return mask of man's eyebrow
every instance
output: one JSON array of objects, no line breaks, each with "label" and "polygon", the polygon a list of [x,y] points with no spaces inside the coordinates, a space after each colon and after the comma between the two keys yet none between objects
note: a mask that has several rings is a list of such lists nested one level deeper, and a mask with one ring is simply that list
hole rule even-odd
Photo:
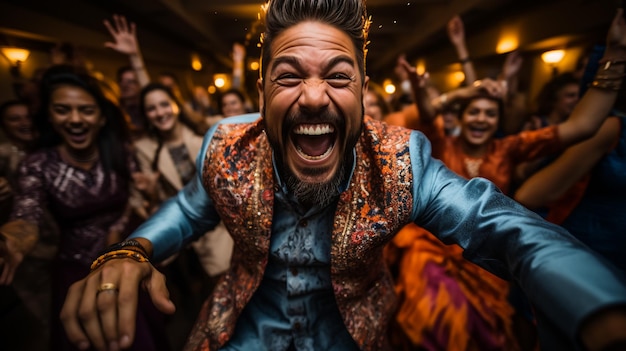
[{"label": "man's eyebrow", "polygon": [[272,73],[275,69],[275,68],[282,64],[287,64],[294,67],[299,70],[301,70],[302,66],[299,59],[293,56],[280,56],[282,57],[275,58],[273,63],[272,66]]},{"label": "man's eyebrow", "polygon": [[[302,70],[302,66],[300,61],[297,57],[291,56],[280,56],[282,57],[275,58],[272,67],[272,72],[278,66],[282,64],[287,64],[294,67],[298,70]],[[347,55],[340,55],[332,58],[326,65],[325,70],[328,70],[341,63],[346,63],[352,66],[355,64],[355,60],[351,57]]]},{"label": "man's eyebrow", "polygon": [[327,70],[341,63],[346,63],[352,66],[356,65],[355,64],[355,60],[351,57],[347,55],[341,55],[334,57],[330,60],[326,66]]}]

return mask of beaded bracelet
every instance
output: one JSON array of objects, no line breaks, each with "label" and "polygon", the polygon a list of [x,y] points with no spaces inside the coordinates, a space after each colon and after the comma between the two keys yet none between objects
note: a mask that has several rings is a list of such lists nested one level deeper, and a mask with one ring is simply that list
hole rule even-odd
[{"label": "beaded bracelet", "polygon": [[144,255],[144,256],[149,257],[145,248],[141,244],[141,243],[134,239],[129,239],[112,245],[103,250],[99,254],[99,256],[107,253],[107,252],[124,249],[137,251]]},{"label": "beaded bracelet", "polygon": [[626,64],[626,59],[612,59],[614,60],[608,59],[602,59],[604,60],[600,60],[599,63],[604,65],[603,68],[604,70],[608,70],[609,68],[613,66],[622,64]]},{"label": "beaded bracelet", "polygon": [[594,88],[610,90],[619,91],[621,87],[621,80],[593,80],[589,85],[589,86]]},{"label": "beaded bracelet", "polygon": [[138,262],[149,262],[149,259],[145,255],[138,251],[134,250],[121,249],[107,252],[99,256],[91,265],[90,270],[92,271],[98,268],[103,264],[108,261],[112,259],[116,259],[129,258],[134,260]]},{"label": "beaded bracelet", "polygon": [[622,59],[607,59],[601,60],[598,63],[603,64],[598,71],[594,79],[589,85],[589,87],[608,90],[618,91],[620,90],[623,78],[626,76],[623,72],[623,69],[618,69],[616,70],[612,68],[621,65],[626,64],[626,60]]}]

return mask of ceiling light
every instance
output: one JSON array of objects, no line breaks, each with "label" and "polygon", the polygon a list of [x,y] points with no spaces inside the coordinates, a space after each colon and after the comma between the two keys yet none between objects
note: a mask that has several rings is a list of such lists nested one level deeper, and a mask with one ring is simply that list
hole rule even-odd
[{"label": "ceiling light", "polygon": [[16,66],[24,62],[29,57],[30,51],[25,49],[13,47],[2,47],[1,50],[3,55],[10,61],[13,66]]},{"label": "ceiling light", "polygon": [[544,63],[552,65],[559,63],[563,58],[565,54],[565,50],[550,50],[552,51],[547,51],[542,54],[541,57]]}]

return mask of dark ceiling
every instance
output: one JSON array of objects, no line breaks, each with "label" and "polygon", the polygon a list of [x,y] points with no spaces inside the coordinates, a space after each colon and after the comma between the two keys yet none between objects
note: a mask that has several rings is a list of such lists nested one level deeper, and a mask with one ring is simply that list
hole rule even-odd
[{"label": "dark ceiling", "polygon": [[[368,0],[368,9],[372,19],[367,72],[375,78],[390,75],[398,55],[405,53],[411,59],[433,56],[432,66],[455,61],[454,53],[445,32],[445,24],[454,14],[460,14],[464,21],[472,55],[476,57],[488,57],[495,54],[494,45],[487,42],[499,28],[511,23],[519,26],[521,48],[538,50],[552,38],[552,44],[563,45],[579,36],[601,35],[607,28],[616,0]],[[100,34],[97,38],[81,38],[83,43],[99,46],[107,35],[101,21],[115,13],[123,14],[138,24],[138,34],[147,58],[158,61],[160,53],[171,50],[168,46],[160,44],[159,40],[175,43],[176,47],[196,51],[211,59],[217,67],[228,67],[230,63],[229,52],[234,42],[246,43],[248,57],[258,57],[259,26],[257,18],[262,0],[58,0],[0,0],[11,9],[20,8],[64,21]],[[30,30],[24,19],[15,20],[11,14],[0,14],[0,28],[4,33],[19,34],[46,31],[41,28]],[[19,26],[18,31],[11,33],[11,26]],[[10,20],[14,24],[2,24]]]}]

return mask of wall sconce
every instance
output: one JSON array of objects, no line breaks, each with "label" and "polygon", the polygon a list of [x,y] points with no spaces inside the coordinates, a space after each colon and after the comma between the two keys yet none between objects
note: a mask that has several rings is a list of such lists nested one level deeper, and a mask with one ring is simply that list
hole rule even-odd
[{"label": "wall sconce", "polygon": [[249,66],[252,71],[256,71],[259,70],[260,66],[260,64],[258,60],[252,60],[249,65]]},{"label": "wall sconce", "polygon": [[13,77],[20,77],[20,68],[22,63],[29,57],[30,51],[25,49],[13,47],[2,47],[0,50],[4,56],[8,59],[11,64],[10,72]]},{"label": "wall sconce", "polygon": [[416,70],[419,75],[423,75],[426,71],[426,65],[424,59],[419,59],[416,64]]},{"label": "wall sconce", "polygon": [[390,95],[391,95],[395,93],[396,89],[395,85],[392,83],[390,79],[386,79],[383,83],[383,87],[385,92]]},{"label": "wall sconce", "polygon": [[226,74],[214,74],[213,79],[215,87],[219,89],[229,88],[228,87],[230,82],[229,76]]},{"label": "wall sconce", "polygon": [[557,75],[558,74],[557,65],[563,58],[565,54],[565,50],[551,50],[543,53],[541,56],[542,61],[552,67],[552,72],[553,76]]},{"label": "wall sconce", "polygon": [[191,57],[191,66],[193,70],[198,71],[202,70],[203,65],[202,64],[200,57],[196,54],[192,54]]}]

